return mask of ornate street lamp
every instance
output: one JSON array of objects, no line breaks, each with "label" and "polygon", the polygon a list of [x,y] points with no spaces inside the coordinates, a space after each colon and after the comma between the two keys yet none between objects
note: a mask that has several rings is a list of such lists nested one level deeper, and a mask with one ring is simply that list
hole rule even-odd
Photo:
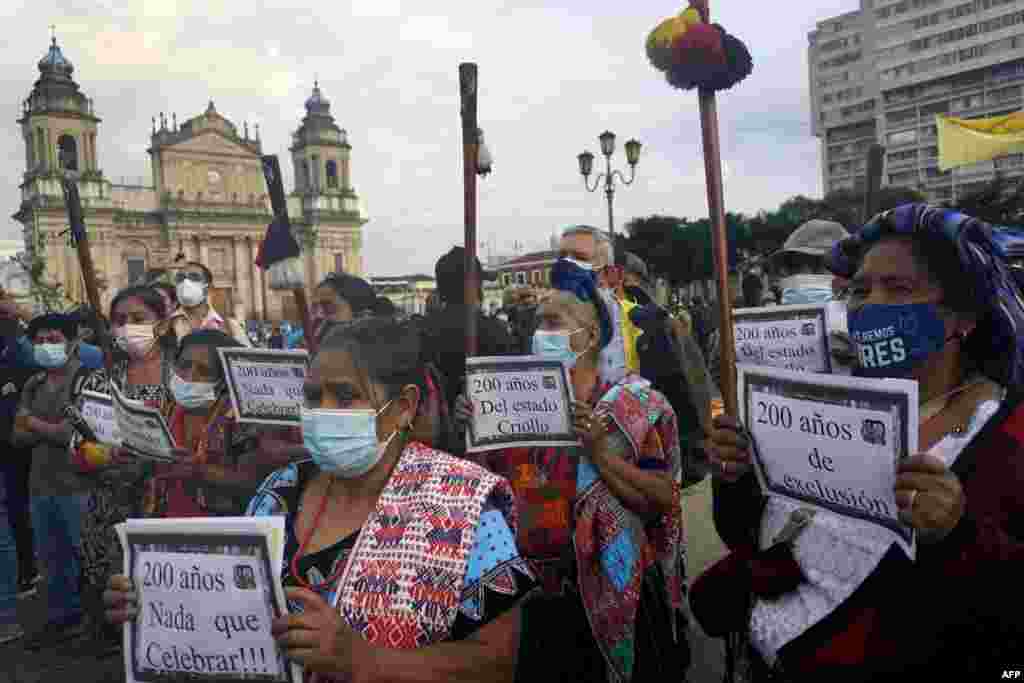
[{"label": "ornate street lamp", "polygon": [[595,156],[589,151],[585,151],[577,156],[580,172],[584,179],[585,188],[590,192],[596,191],[603,181],[608,207],[608,230],[610,239],[614,245],[614,214],[613,210],[614,196],[616,178],[625,185],[631,185],[635,178],[635,171],[642,147],[641,143],[634,139],[630,139],[625,145],[626,158],[630,168],[630,174],[628,178],[619,170],[611,170],[611,157],[614,153],[616,137],[611,131],[606,131],[599,136],[600,150],[606,161],[606,171],[598,174],[592,188],[588,180],[593,171],[593,164]]}]

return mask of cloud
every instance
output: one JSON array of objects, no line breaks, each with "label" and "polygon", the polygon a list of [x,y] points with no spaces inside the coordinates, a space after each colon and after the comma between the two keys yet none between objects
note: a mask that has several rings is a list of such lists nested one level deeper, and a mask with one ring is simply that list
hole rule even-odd
[{"label": "cloud", "polygon": [[[75,65],[75,78],[102,118],[98,142],[99,163],[109,178],[148,174],[147,148],[152,116],[176,111],[179,122],[201,113],[210,99],[235,124],[259,122],[265,151],[281,155],[287,183],[291,183],[287,149],[316,76],[351,144],[353,183],[371,212],[365,231],[365,262],[371,273],[432,272],[434,261],[462,238],[462,159],[457,70],[460,61],[477,61],[480,69],[480,121],[495,159],[494,173],[479,183],[479,234],[501,253],[517,242],[544,249],[554,231],[569,223],[607,224],[604,194],[585,192],[575,156],[586,147],[597,153],[597,134],[608,128],[620,135],[615,167],[625,166],[621,143],[633,136],[645,143],[634,185],[617,189],[614,208],[617,228],[635,216],[665,212],[694,217],[707,213],[697,96],[672,90],[646,60],[643,43],[647,32],[673,8],[653,0],[619,4],[488,0],[418,4],[393,0],[356,0],[299,8],[289,0],[243,2],[236,0],[9,0],[0,10],[8,29],[4,61],[0,66],[1,104],[13,119],[38,74],[35,66],[48,46],[47,26],[56,21],[61,48]],[[806,81],[806,36],[817,20],[855,8],[855,0],[825,0],[815,3],[714,3],[715,19],[749,43],[756,69],[749,80],[719,97],[720,133],[725,164],[727,209],[747,211],[775,207],[788,196],[819,192],[817,142],[810,134]],[[0,194],[8,216],[17,209],[25,153],[19,129],[10,121],[0,140]],[[2,236],[19,234],[16,223],[0,221]]]}]

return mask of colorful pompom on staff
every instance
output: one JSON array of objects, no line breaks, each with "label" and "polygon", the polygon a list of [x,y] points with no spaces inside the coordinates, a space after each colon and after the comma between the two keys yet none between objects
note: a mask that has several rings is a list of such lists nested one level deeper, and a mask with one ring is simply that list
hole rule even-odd
[{"label": "colorful pompom on staff", "polygon": [[646,52],[649,60],[655,68],[664,73],[671,86],[684,90],[698,88],[716,91],[730,88],[751,74],[753,66],[751,54],[744,43],[717,24],[708,24],[703,20],[703,0],[690,0],[690,6],[674,17],[662,21],[647,37]]}]

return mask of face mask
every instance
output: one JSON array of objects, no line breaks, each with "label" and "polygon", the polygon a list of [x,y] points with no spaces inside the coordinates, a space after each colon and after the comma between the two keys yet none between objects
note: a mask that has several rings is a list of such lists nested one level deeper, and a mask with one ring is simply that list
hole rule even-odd
[{"label": "face mask", "polygon": [[193,307],[198,306],[205,302],[208,288],[207,284],[187,279],[177,284],[176,289],[178,299],[181,304],[186,307]]},{"label": "face mask", "polygon": [[848,312],[848,330],[856,349],[860,367],[854,372],[857,376],[873,378],[910,378],[913,373],[928,357],[942,349],[947,340],[945,324],[935,304],[903,304],[893,305],[869,304]]},{"label": "face mask", "polygon": [[358,410],[301,409],[303,443],[317,465],[322,471],[347,479],[358,478],[372,470],[380,461],[398,431],[393,432],[382,444],[377,440],[376,418],[390,406],[390,400],[380,411]]},{"label": "face mask", "polygon": [[571,336],[585,329],[580,328],[570,332],[553,331],[536,331],[532,339],[532,355],[542,356],[549,359],[563,362],[567,368],[573,368],[578,360],[589,348],[579,353],[574,352],[571,347]]},{"label": "face mask", "polygon": [[779,285],[782,290],[782,305],[812,305],[826,303],[833,299],[832,282],[832,275],[801,274],[781,279]]},{"label": "face mask", "polygon": [[128,353],[132,358],[139,359],[144,358],[152,348],[155,338],[152,325],[144,324],[129,324],[111,329],[119,347]]},{"label": "face mask", "polygon": [[61,343],[43,343],[34,346],[34,357],[37,364],[44,368],[52,369],[62,367],[67,363],[68,357],[67,348],[65,344]]},{"label": "face mask", "polygon": [[585,271],[592,272],[595,270],[593,264],[586,262],[567,257],[563,257],[562,260],[579,268]]},{"label": "face mask", "polygon": [[176,403],[187,410],[196,410],[207,407],[217,400],[216,382],[187,382],[175,373],[172,373],[170,389]]}]

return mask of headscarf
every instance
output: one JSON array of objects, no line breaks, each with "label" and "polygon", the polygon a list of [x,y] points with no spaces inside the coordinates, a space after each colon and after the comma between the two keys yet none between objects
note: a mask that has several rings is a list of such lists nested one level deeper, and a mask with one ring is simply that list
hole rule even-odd
[{"label": "headscarf", "polygon": [[969,339],[969,354],[984,366],[988,375],[1006,386],[1016,386],[1024,382],[1024,300],[1021,289],[1005,258],[1007,238],[990,225],[980,220],[955,211],[921,204],[907,204],[879,214],[852,236],[836,244],[825,264],[833,274],[848,279],[853,277],[867,248],[887,235],[933,234],[949,240],[957,249],[964,278],[969,278],[985,308],[977,328]]},{"label": "headscarf", "polygon": [[599,376],[602,383],[613,384],[625,377],[627,372],[625,345],[621,330],[621,308],[610,292],[600,289],[597,284],[596,272],[585,270],[565,259],[559,259],[552,268],[551,281],[553,288],[571,293],[582,301],[594,304],[597,310],[600,326]]}]

